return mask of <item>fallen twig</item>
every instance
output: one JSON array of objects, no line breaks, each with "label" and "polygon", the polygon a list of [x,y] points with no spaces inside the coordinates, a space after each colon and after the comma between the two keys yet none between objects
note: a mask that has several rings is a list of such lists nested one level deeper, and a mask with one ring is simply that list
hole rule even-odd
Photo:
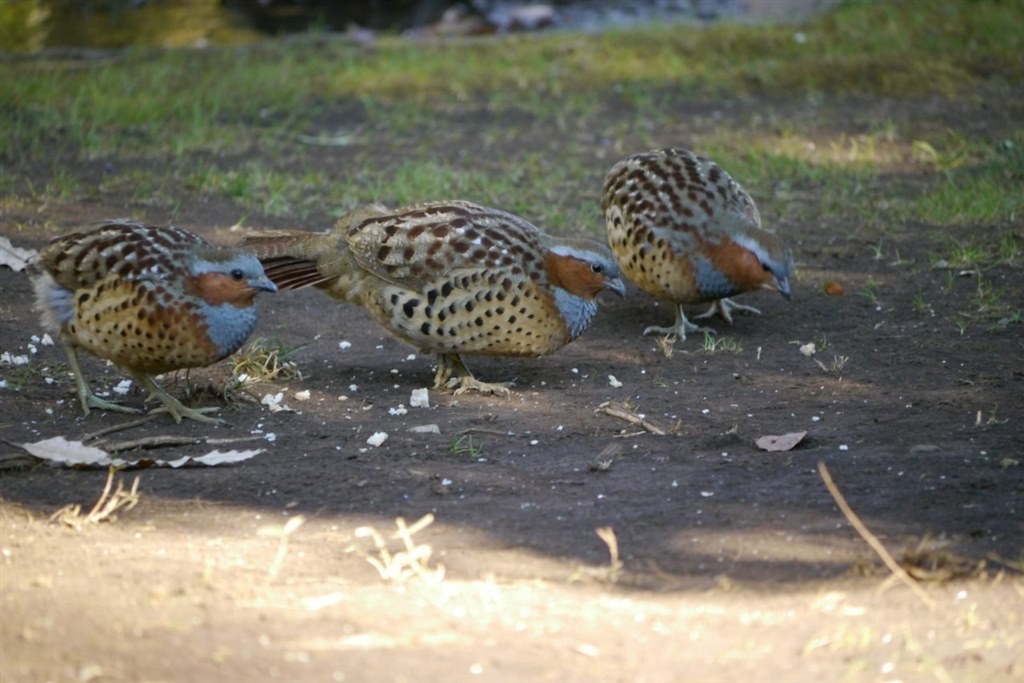
[{"label": "fallen twig", "polygon": [[872,534],[853,511],[845,500],[832,479],[824,462],[820,460],[817,465],[820,474],[828,490],[844,515],[854,528],[869,545],[880,557],[895,577],[908,586],[923,603],[930,609],[935,609],[935,603],[914,580],[895,560],[876,536]]},{"label": "fallen twig", "polygon": [[630,423],[638,426],[651,433],[664,436],[666,432],[652,423],[637,415],[615,406],[608,401],[599,405],[594,413],[601,413],[624,420]]},{"label": "fallen twig", "polygon": [[482,428],[470,427],[454,433],[459,436],[477,433],[478,434],[487,434],[510,437],[511,436],[516,436],[515,433],[509,431],[495,430]]},{"label": "fallen twig", "polygon": [[114,432],[126,430],[148,423],[160,415],[155,414],[150,414],[140,419],[113,425],[97,431],[83,435],[79,440],[83,443],[87,443],[92,440],[97,439],[100,437]]},{"label": "fallen twig", "polygon": [[229,438],[189,437],[170,435],[158,435],[134,440],[115,443],[107,445],[101,442],[95,445],[101,447],[109,453],[113,453],[138,449],[148,449],[164,447],[198,444],[217,445],[256,440],[262,438],[261,436],[253,436]]}]

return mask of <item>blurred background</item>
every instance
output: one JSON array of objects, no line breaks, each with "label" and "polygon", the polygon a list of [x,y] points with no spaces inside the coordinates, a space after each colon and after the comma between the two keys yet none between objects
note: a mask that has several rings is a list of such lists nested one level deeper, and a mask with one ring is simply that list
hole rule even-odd
[{"label": "blurred background", "polygon": [[725,18],[743,21],[765,21],[783,17],[790,21],[836,4],[836,0],[552,0],[545,2],[504,2],[495,0],[39,0],[5,0],[0,3],[0,51],[33,52],[50,48],[112,48],[132,46],[197,47],[250,42],[271,36],[315,30],[356,33],[365,37],[379,31],[417,36],[444,35],[475,35],[553,29],[592,30],[655,22],[710,22]]}]

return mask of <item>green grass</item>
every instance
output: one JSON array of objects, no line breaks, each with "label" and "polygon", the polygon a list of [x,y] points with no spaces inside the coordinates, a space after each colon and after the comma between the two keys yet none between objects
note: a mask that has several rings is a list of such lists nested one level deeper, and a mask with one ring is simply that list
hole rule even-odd
[{"label": "green grass", "polygon": [[42,60],[3,63],[0,94],[1,154],[18,156],[42,143],[68,144],[88,155],[153,150],[233,149],[251,144],[250,128],[271,136],[299,134],[324,105],[348,101],[361,104],[368,124],[380,123],[400,133],[413,130],[435,114],[478,105],[491,112],[517,110],[550,119],[569,129],[598,115],[609,100],[626,104],[656,124],[669,116],[662,101],[667,93],[734,97],[741,93],[848,92],[894,95],[952,94],[994,78],[1019,82],[1024,76],[1024,8],[1017,2],[933,2],[907,3],[852,2],[799,28],[806,41],[795,41],[793,26],[750,27],[726,24],[700,29],[683,25],[624,30],[598,34],[548,34],[491,41],[423,44],[384,37],[370,51],[342,41],[317,41],[314,49],[296,49],[295,44],[279,42],[214,50],[131,51],[85,66]]},{"label": "green grass", "polygon": [[276,170],[258,161],[249,161],[230,168],[223,168],[218,165],[200,165],[186,179],[186,187],[205,194],[219,194],[234,200],[240,205],[273,216],[289,215],[301,218],[307,214],[306,208],[319,198],[320,193],[329,186],[328,177],[321,171],[307,171],[298,176]]},{"label": "green grass", "polygon": [[482,446],[478,442],[474,443],[473,436],[469,434],[454,435],[450,444],[450,450],[453,455],[460,456],[468,456],[474,458],[479,457],[482,453]]},{"label": "green grass", "polygon": [[[920,129],[911,118],[857,118],[856,111],[816,109],[835,95],[915,98],[954,95],[979,98],[977,86],[1007,90],[1024,81],[1024,5],[1013,3],[937,0],[933,2],[851,2],[802,26],[669,26],[615,30],[599,34],[548,33],[481,41],[415,42],[382,35],[371,49],[324,37],[204,50],[130,50],[83,63],[44,59],[0,61],[0,159],[0,200],[27,196],[43,202],[112,196],[141,206],[175,207],[183,191],[227,198],[244,212],[304,218],[315,211],[336,215],[368,200],[393,205],[457,196],[510,210],[555,233],[602,234],[597,188],[613,160],[637,149],[679,141],[716,160],[752,193],[770,225],[807,221],[884,244],[900,263],[897,240],[908,226],[1005,225],[1020,219],[1024,181],[1024,131],[1019,129],[1000,143],[958,129]],[[745,120],[692,120],[685,109],[693,101],[721,106],[753,96],[767,104],[762,113]],[[1008,235],[987,258],[1019,265],[1021,240]],[[303,159],[338,154],[340,173],[302,170]],[[99,176],[73,167],[114,157],[122,170]],[[773,108],[770,104],[778,96],[809,103],[806,112]],[[54,159],[47,178],[40,179],[40,159]]]}]

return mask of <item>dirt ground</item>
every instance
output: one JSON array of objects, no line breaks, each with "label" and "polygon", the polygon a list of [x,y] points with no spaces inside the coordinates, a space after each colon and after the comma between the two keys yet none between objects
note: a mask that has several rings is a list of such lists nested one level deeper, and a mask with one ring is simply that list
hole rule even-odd
[{"label": "dirt ground", "polygon": [[[920,267],[908,269],[874,257],[866,237],[796,220],[785,224],[799,268],[792,302],[764,293],[745,299],[764,313],[713,324],[742,349],[707,351],[699,335],[676,344],[670,356],[640,332],[646,324],[671,322],[671,310],[632,288],[626,300],[608,300],[587,335],[552,356],[538,359],[474,358],[469,365],[483,381],[514,380],[510,399],[430,391],[430,407],[410,407],[411,392],[432,381],[432,361],[386,336],[361,310],[326,301],[317,291],[264,296],[257,335],[304,347],[293,356],[303,377],[279,381],[254,393],[282,393],[291,411],[272,412],[257,402],[234,401],[220,411],[227,425],[175,424],[165,416],[104,437],[107,444],[163,435],[249,440],[152,449],[153,456],[167,459],[214,450],[260,448],[264,452],[235,465],[127,469],[117,475],[127,485],[138,476],[139,504],[111,521],[74,527],[47,519],[68,503],[91,507],[108,477],[105,469],[64,469],[28,461],[16,444],[57,436],[75,439],[138,418],[97,412],[82,418],[60,348],[39,345],[28,366],[2,366],[0,497],[0,679],[7,681],[805,681],[1020,681],[1024,675],[1024,582],[1021,577],[1024,508],[1024,361],[1021,326],[971,321],[961,333],[955,323],[977,293],[973,276],[931,267],[937,242],[912,230],[890,247]],[[158,222],[167,216],[115,195],[74,204],[26,204],[4,212],[3,225],[40,226],[13,236],[18,246],[37,248],[59,228],[126,213]],[[25,354],[39,328],[26,275],[0,267],[0,351]],[[841,514],[816,468],[823,461],[850,505],[891,553],[928,577],[921,597],[898,582]],[[220,240],[238,215],[228,202],[181,195],[175,223]],[[1024,274],[1019,267],[996,266],[984,274],[1021,308]],[[808,436],[790,452],[761,452],[756,437],[806,430]],[[609,400],[668,432],[661,436],[597,410]],[[411,524],[430,513],[434,523],[413,534],[413,558],[394,537],[398,517]],[[121,381],[118,371],[90,358],[86,370],[101,389]],[[833,278],[845,287],[845,296],[825,296],[820,283]],[[881,284],[877,302],[858,294],[869,278]],[[959,117],[951,104],[931,110],[936,122]],[[377,548],[367,526],[386,538],[390,554]],[[913,302],[918,291],[935,303],[925,310]],[[376,431],[389,435],[379,447],[366,442]],[[810,341],[819,348],[812,358],[798,350]],[[374,564],[402,575],[386,581]],[[439,433],[409,431],[433,423]]]}]

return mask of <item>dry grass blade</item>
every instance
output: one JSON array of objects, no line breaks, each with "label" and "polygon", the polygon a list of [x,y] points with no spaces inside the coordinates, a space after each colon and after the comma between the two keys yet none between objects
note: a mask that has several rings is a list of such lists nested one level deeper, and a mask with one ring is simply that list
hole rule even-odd
[{"label": "dry grass blade", "polygon": [[619,456],[621,456],[623,449],[622,445],[618,443],[611,443],[603,449],[589,465],[588,470],[594,472],[604,472],[609,470]]},{"label": "dry grass blade", "polygon": [[279,379],[301,378],[301,374],[295,362],[288,358],[302,347],[287,349],[279,346],[275,346],[263,338],[252,341],[235,354],[232,361],[232,373],[235,377],[240,379],[240,383],[269,383]]},{"label": "dry grass blade", "polygon": [[430,545],[416,543],[412,536],[434,522],[434,514],[427,514],[409,527],[401,516],[396,519],[397,532],[391,538],[401,540],[405,549],[392,553],[386,540],[374,527],[361,527],[355,530],[355,536],[361,538],[369,537],[373,539],[377,556],[363,554],[364,558],[377,570],[383,580],[389,581],[403,582],[416,576],[428,584],[441,583],[445,574],[444,566],[439,564],[433,569],[428,566],[432,552]]},{"label": "dry grass blade", "polygon": [[616,583],[619,579],[623,564],[620,558],[617,537],[612,527],[602,527],[595,529],[595,533],[607,546],[610,557],[609,565],[601,567],[578,567],[568,579],[570,583],[586,580],[593,580],[612,583]]},{"label": "dry grass blade", "polygon": [[602,527],[596,529],[596,533],[601,540],[605,542],[608,547],[610,558],[610,563],[607,572],[607,579],[613,583],[617,580],[623,565],[622,561],[620,560],[617,539],[616,535],[612,527]]},{"label": "dry grass blade", "polygon": [[116,488],[111,494],[116,468],[110,467],[108,471],[108,477],[104,488],[99,498],[91,510],[86,514],[81,514],[81,504],[70,504],[58,510],[50,516],[49,521],[63,524],[80,531],[84,524],[116,520],[116,512],[120,510],[126,511],[131,509],[138,503],[140,498],[138,492],[139,476],[135,477],[130,490],[125,490],[122,481],[118,480]]},{"label": "dry grass blade", "polygon": [[833,498],[844,515],[854,528],[880,557],[896,578],[908,586],[923,603],[930,609],[935,609],[935,603],[917,584],[914,580],[895,560],[875,535],[871,533],[850,507],[834,482],[823,461],[818,461],[818,467],[819,473]]},{"label": "dry grass blade", "polygon": [[305,523],[305,516],[297,515],[288,520],[284,525],[262,527],[256,532],[261,536],[278,538],[278,548],[268,570],[267,583],[272,583],[278,576],[288,553],[289,537]]}]

